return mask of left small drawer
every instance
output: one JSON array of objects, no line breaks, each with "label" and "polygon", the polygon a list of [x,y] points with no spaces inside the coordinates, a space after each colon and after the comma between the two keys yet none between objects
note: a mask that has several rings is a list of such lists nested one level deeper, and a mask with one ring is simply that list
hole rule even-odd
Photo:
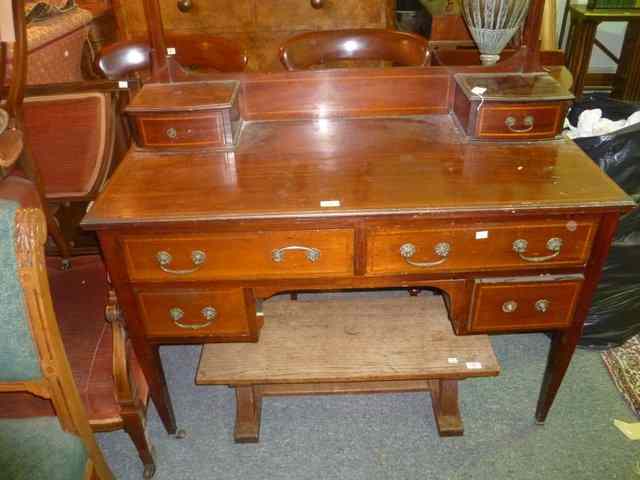
[{"label": "left small drawer", "polygon": [[135,120],[139,145],[149,148],[168,147],[222,147],[226,145],[224,122],[221,113],[213,112],[195,113],[187,115],[168,115],[138,116]]},{"label": "left small drawer", "polygon": [[138,305],[147,337],[214,337],[213,340],[230,341],[237,339],[243,341],[255,340],[257,334],[255,316],[255,303],[249,298],[249,294],[242,289],[216,289],[144,290],[137,293]]}]

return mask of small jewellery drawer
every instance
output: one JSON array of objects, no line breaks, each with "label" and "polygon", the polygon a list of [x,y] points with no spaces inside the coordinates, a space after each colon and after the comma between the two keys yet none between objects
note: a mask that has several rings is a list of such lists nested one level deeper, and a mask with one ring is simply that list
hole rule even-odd
[{"label": "small jewellery drawer", "polygon": [[185,337],[212,336],[221,338],[230,337],[245,337],[256,338],[255,308],[253,300],[249,302],[243,289],[210,289],[153,290],[144,290],[137,293],[137,299],[146,334],[151,337]]},{"label": "small jewellery drawer", "polygon": [[225,130],[222,113],[216,112],[207,112],[205,113],[174,114],[164,115],[156,114],[152,116],[137,116],[135,120],[137,127],[138,145],[150,148],[179,146],[180,147],[220,147],[225,145]]},{"label": "small jewellery drawer", "polygon": [[553,137],[561,130],[566,109],[565,105],[557,102],[535,103],[528,104],[518,103],[514,104],[506,103],[498,103],[486,105],[480,109],[476,134],[478,138],[532,138],[541,137],[548,138]]},{"label": "small jewellery drawer", "polygon": [[436,271],[480,270],[537,267],[544,265],[583,265],[588,257],[597,224],[594,218],[575,219],[543,220],[529,222],[465,225],[446,227],[430,227],[410,229],[399,226],[391,228],[384,227],[370,230],[367,237],[367,273],[371,275],[391,274],[395,273],[406,274]]},{"label": "small jewellery drawer", "polygon": [[572,275],[568,276],[546,276],[502,279],[498,278],[476,280],[471,310],[470,331],[476,333],[484,332],[538,330],[567,327],[571,322],[583,280],[582,275]]},{"label": "small jewellery drawer", "polygon": [[223,279],[286,278],[329,276],[347,276],[353,273],[353,231],[349,229],[328,230],[237,232],[192,235],[143,237],[129,236],[121,238],[130,279],[134,281],[181,281]]}]

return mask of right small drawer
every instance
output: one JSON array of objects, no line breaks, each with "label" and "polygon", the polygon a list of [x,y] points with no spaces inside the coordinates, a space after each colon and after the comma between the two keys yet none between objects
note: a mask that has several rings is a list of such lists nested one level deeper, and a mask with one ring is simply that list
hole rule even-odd
[{"label": "right small drawer", "polygon": [[484,332],[542,330],[566,327],[571,323],[583,281],[582,275],[569,275],[565,276],[549,276],[535,277],[478,279],[475,284],[470,319],[470,331],[476,333]]},{"label": "right small drawer", "polygon": [[564,103],[556,102],[522,104],[496,103],[479,108],[479,117],[477,121],[475,135],[481,139],[502,139],[541,138],[553,138],[561,130],[566,112],[566,107]]}]

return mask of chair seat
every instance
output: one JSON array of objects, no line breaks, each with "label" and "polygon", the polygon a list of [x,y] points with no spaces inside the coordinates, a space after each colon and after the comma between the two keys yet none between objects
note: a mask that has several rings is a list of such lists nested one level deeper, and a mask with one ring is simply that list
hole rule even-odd
[{"label": "chair seat", "polygon": [[[113,374],[113,341],[111,325],[104,320],[107,295],[106,273],[103,262],[99,256],[74,257],[71,270],[61,271],[60,266],[60,258],[47,258],[47,265],[52,296],[61,334],[77,387],[85,405],[90,421],[104,423],[110,421],[117,422],[120,418],[120,407],[117,402]],[[54,414],[50,403],[19,393],[3,395],[3,412],[0,417],[9,416],[29,417],[36,416],[49,416]],[[139,387],[139,399],[146,400],[148,393],[147,384],[131,351],[132,372]]]},{"label": "chair seat", "polygon": [[42,418],[16,419],[0,419],[0,477],[15,480],[60,480],[83,479],[87,460],[87,454],[80,438],[65,432],[61,428],[57,417],[46,417]]}]

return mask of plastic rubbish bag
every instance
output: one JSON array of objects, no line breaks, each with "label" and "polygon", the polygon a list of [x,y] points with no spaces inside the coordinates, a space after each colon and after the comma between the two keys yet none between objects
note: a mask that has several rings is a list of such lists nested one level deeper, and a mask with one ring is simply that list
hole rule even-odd
[{"label": "plastic rubbish bag", "polygon": [[[604,349],[619,345],[635,334],[640,333],[640,207],[622,217],[608,257],[586,321],[580,345],[587,348]],[[624,191],[640,204],[640,124],[636,124],[606,135],[581,138],[574,140]],[[640,110],[640,106],[592,95],[576,104],[568,116],[575,121],[581,112],[587,109],[601,108],[605,117],[616,120],[628,117],[636,111]]]}]

